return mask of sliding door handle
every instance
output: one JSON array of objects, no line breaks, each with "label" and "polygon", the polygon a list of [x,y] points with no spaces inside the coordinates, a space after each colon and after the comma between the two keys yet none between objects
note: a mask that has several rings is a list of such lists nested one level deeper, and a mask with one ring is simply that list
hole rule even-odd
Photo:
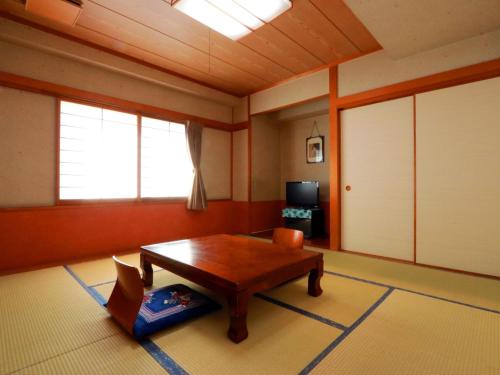
[{"label": "sliding door handle", "polygon": [[350,185],[346,185],[345,190],[347,191],[351,191],[351,186]]}]

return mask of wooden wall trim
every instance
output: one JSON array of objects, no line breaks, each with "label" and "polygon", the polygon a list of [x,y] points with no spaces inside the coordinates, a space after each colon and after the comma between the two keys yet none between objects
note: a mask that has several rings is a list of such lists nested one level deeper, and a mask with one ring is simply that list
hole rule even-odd
[{"label": "wooden wall trim", "polygon": [[105,105],[124,110],[132,110],[138,112],[142,115],[159,116],[167,120],[182,122],[189,120],[198,122],[207,127],[227,131],[233,131],[233,124],[228,123],[170,110],[154,106],[117,98],[106,95],[83,90],[22,76],[0,71],[0,85],[8,87],[56,97],[60,97],[79,100],[87,102],[91,104]]},{"label": "wooden wall trim", "polygon": [[248,182],[247,180],[248,186],[248,202],[250,203],[252,200],[252,125],[252,121],[250,103],[251,103],[250,98],[250,96],[247,96],[247,104],[248,126]]},{"label": "wooden wall trim", "polygon": [[55,126],[54,130],[55,142],[55,182],[54,186],[55,190],[54,195],[54,202],[56,206],[60,200],[60,112],[61,104],[59,99],[55,99]]},{"label": "wooden wall trim", "polygon": [[416,128],[416,95],[413,95],[413,157],[413,263],[416,264],[417,262],[417,169],[416,171],[417,166],[416,135],[417,137]]},{"label": "wooden wall trim", "polygon": [[229,183],[230,195],[230,199],[232,202],[233,198],[233,179],[234,153],[234,141],[233,132],[231,132],[230,135],[230,179]]},{"label": "wooden wall trim", "polygon": [[247,129],[249,128],[249,121],[246,121],[242,122],[233,124],[232,131],[232,132]]},{"label": "wooden wall trim", "polygon": [[[74,209],[79,209],[87,207],[91,208],[124,207],[137,206],[164,205],[184,203],[187,202],[187,198],[179,198],[145,198],[138,200],[134,198],[128,199],[118,199],[114,200],[110,199],[95,200],[91,200],[84,202],[73,201],[65,204],[61,204],[42,206],[27,206],[5,207],[0,207],[0,214],[11,212],[25,212],[44,211]],[[232,200],[228,198],[222,199],[208,199],[208,202],[231,202]]]},{"label": "wooden wall trim", "polygon": [[329,74],[329,86],[330,94],[329,98],[330,104],[329,118],[330,128],[330,191],[330,248],[333,250],[339,250],[341,246],[341,196],[340,165],[341,152],[340,135],[340,114],[339,109],[336,104],[338,92],[338,66],[330,67]]},{"label": "wooden wall trim", "polygon": [[335,106],[339,109],[347,109],[392,99],[413,95],[419,93],[463,84],[476,81],[500,76],[500,58],[489,61],[447,71],[391,85],[366,91],[359,93],[341,97],[335,100]]}]

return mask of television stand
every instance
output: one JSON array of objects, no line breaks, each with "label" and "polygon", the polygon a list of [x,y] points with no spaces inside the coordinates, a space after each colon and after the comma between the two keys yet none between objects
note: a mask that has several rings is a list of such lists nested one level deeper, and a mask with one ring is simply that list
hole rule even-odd
[{"label": "television stand", "polygon": [[318,207],[310,208],[288,207],[282,210],[282,216],[284,219],[284,226],[287,228],[299,230],[304,233],[304,238],[311,238],[323,235],[324,233],[324,213],[323,209]]}]

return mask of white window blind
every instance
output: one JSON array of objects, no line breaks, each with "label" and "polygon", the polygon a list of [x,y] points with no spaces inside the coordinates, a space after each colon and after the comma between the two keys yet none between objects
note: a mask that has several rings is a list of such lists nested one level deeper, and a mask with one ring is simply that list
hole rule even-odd
[{"label": "white window blind", "polygon": [[141,197],[186,197],[192,186],[193,173],[193,169],[186,145],[185,132],[185,126],[182,124],[144,117],[142,117],[141,140]]},{"label": "white window blind", "polygon": [[137,115],[69,102],[61,101],[60,114],[60,144],[59,195],[60,199],[90,199],[137,198]]}]

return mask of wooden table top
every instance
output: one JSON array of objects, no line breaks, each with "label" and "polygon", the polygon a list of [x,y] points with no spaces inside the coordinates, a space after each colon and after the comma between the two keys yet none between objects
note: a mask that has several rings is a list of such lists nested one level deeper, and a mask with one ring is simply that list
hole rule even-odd
[{"label": "wooden table top", "polygon": [[174,265],[193,269],[222,280],[235,288],[240,289],[253,283],[271,273],[287,267],[316,259],[322,259],[322,253],[300,249],[296,250],[261,241],[248,238],[222,234],[203,237],[155,244],[140,247],[144,253]]}]

